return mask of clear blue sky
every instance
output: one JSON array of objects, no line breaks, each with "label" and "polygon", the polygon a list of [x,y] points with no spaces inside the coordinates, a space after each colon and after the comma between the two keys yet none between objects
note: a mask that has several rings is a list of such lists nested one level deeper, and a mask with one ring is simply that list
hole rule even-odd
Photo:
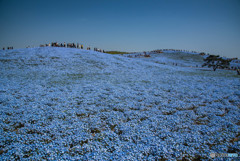
[{"label": "clear blue sky", "polygon": [[169,48],[202,51],[209,53],[230,57],[240,57],[240,0],[0,0],[0,47],[14,46],[14,48],[23,48],[29,45],[32,46],[55,41],[62,42],[77,42],[94,47],[102,48],[106,50],[137,51],[147,51],[156,49]]}]

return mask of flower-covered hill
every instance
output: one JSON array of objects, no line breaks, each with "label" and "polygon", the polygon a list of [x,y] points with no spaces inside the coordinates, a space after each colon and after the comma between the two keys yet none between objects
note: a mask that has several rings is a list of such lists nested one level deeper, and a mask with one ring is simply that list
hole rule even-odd
[{"label": "flower-covered hill", "polygon": [[24,160],[56,160],[60,159],[69,160],[146,160],[165,159],[169,160],[184,159],[211,159],[209,153],[214,152],[223,153],[232,152],[239,152],[240,101],[240,85],[239,78],[234,71],[220,70],[214,72],[197,68],[192,68],[184,66],[174,66],[170,63],[162,63],[162,61],[171,62],[167,56],[161,59],[158,55],[148,58],[135,59],[117,55],[112,55],[91,51],[76,49],[43,47],[45,48],[37,48],[0,51],[0,160],[7,160],[19,159]]}]

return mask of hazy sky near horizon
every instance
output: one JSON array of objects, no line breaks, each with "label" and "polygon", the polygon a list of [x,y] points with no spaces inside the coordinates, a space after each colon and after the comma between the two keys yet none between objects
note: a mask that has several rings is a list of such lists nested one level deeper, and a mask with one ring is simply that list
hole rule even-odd
[{"label": "hazy sky near horizon", "polygon": [[73,42],[100,48],[107,50],[134,51],[146,51],[167,48],[201,51],[213,54],[230,57],[240,57],[240,0],[20,0],[0,0],[0,18],[1,22],[0,29],[0,48],[10,46],[14,46],[14,48],[23,48],[29,45],[34,46],[51,42]]}]

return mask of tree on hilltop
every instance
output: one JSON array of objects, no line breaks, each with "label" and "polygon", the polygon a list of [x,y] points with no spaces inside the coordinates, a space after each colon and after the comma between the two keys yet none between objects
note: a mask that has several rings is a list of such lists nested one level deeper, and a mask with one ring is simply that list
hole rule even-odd
[{"label": "tree on hilltop", "polygon": [[230,60],[229,59],[225,59],[219,56],[214,55],[210,55],[204,59],[204,63],[205,62],[202,66],[202,67],[206,66],[211,67],[213,67],[213,69],[215,72],[217,68],[223,68],[221,69],[228,68],[229,68],[230,62]]}]

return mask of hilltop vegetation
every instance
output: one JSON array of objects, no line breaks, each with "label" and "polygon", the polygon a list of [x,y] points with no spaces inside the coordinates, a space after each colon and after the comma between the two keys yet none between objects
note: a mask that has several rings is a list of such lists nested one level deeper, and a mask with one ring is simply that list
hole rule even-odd
[{"label": "hilltop vegetation", "polygon": [[128,52],[114,51],[105,51],[105,53],[110,54],[130,54]]}]

